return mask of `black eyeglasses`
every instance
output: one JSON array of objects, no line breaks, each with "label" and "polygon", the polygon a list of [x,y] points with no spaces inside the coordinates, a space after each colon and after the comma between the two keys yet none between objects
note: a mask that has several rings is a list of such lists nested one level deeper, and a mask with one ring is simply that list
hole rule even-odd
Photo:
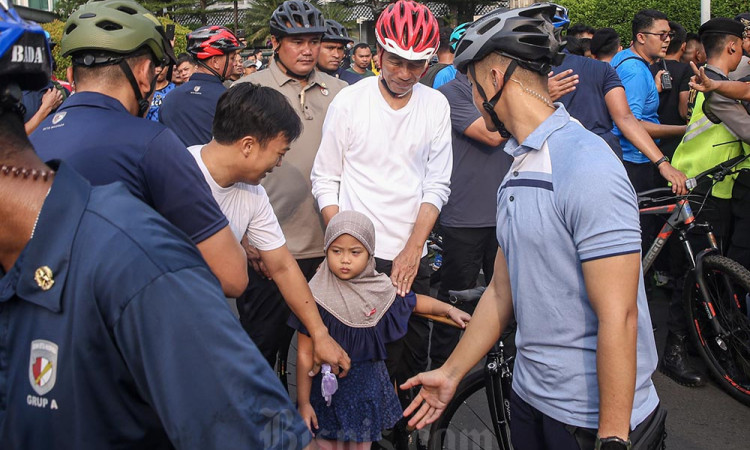
[{"label": "black eyeglasses", "polygon": [[649,32],[643,32],[642,30],[641,34],[645,34],[659,36],[659,37],[661,41],[666,41],[668,37],[670,39],[674,38],[675,33],[672,31],[659,33]]}]

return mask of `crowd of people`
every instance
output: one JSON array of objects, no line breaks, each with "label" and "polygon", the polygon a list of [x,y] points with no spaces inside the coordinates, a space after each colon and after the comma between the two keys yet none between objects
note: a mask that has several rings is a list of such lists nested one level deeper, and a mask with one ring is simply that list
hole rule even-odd
[{"label": "crowd of people", "polygon": [[[651,378],[659,363],[646,294],[661,277],[674,283],[662,371],[683,386],[704,385],[704,376],[688,364],[687,326],[678,285],[686,262],[677,249],[657,267],[656,281],[643,277],[640,260],[659,224],[639,217],[636,192],[664,186],[684,196],[688,178],[750,149],[750,14],[708,20],[693,34],[658,10],[642,9],[632,18],[632,43],[624,50],[616,30],[571,23],[566,8],[550,3],[493,11],[472,22],[443,28],[426,5],[410,0],[388,3],[375,24],[376,47],[352,39],[345,28],[305,0],[286,0],[269,17],[271,52],[251,51],[225,26],[205,26],[188,33],[186,54],[175,55],[164,28],[151,12],[133,0],[93,0],[79,7],[66,21],[59,47],[71,61],[67,84],[53,78],[49,35],[0,0],[0,411],[0,447],[9,449],[206,448],[377,448],[385,436],[396,449],[425,445],[417,432],[440,416],[461,381],[515,320],[517,354],[510,402],[512,443],[516,449],[663,449],[666,416]],[[750,268],[750,169],[746,160],[736,174],[712,186],[699,186],[708,206],[699,218],[713,225],[722,252]],[[297,333],[297,397],[291,400],[273,370],[279,352]],[[444,251],[437,297],[432,299],[426,241],[439,228]],[[488,286],[474,311],[465,312],[448,303],[448,291],[474,288],[479,282]],[[456,327],[430,321],[424,314],[448,318]]]}]

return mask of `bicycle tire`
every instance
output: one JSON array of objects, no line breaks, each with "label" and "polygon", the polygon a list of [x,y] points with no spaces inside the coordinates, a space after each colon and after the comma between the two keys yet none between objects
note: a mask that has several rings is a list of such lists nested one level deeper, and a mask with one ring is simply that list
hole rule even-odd
[{"label": "bicycle tire", "polygon": [[[745,404],[750,406],[750,319],[747,314],[748,305],[745,304],[750,288],[750,272],[737,262],[719,255],[707,255],[703,261],[705,285],[712,301],[717,320],[727,332],[726,336],[718,336],[708,320],[706,308],[694,272],[690,273],[686,280],[684,295],[686,313],[690,323],[690,333],[700,355],[707,365],[711,374],[722,388],[734,398]],[[725,349],[720,345],[723,341]]]},{"label": "bicycle tire", "polygon": [[500,443],[492,425],[488,403],[494,401],[487,398],[485,375],[482,369],[471,373],[463,379],[457,388],[454,398],[450,401],[442,415],[431,425],[428,446],[429,450],[441,450],[445,449],[458,450],[493,449],[510,450]]}]

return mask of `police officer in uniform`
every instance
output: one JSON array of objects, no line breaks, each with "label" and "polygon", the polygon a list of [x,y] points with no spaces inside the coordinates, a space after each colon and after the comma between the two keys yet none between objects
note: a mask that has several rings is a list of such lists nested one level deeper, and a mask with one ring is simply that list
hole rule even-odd
[{"label": "police officer in uniform", "polygon": [[[50,56],[41,26],[21,20],[5,0],[0,0],[0,140],[0,385],[0,445],[4,449],[147,449],[304,448],[312,437],[279,382],[226,306],[219,284],[187,237],[118,183],[94,188],[66,162],[53,161],[47,166],[37,156],[24,131],[21,89],[38,89],[47,83],[50,72]],[[122,1],[122,7],[134,8],[136,4]]]}]

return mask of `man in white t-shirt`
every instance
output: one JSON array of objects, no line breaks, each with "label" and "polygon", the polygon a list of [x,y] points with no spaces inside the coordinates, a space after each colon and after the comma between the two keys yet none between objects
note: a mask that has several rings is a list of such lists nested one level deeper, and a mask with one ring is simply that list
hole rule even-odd
[{"label": "man in white t-shirt", "polygon": [[291,142],[299,136],[302,130],[302,123],[285,97],[273,89],[249,83],[242,83],[231,88],[221,96],[218,102],[212,128],[213,140],[207,144],[188,147],[201,170],[222,212],[226,215],[233,233],[238,240],[245,240],[260,252],[259,270],[274,281],[291,309],[310,331],[315,347],[316,372],[320,362],[327,362],[346,372],[351,364],[348,356],[330,336],[322,322],[310,289],[296,261],[287,247],[285,238],[265,190],[260,184],[261,180],[276,167],[280,167]]},{"label": "man in white t-shirt", "polygon": [[[366,78],[340,92],[330,105],[323,128],[323,135],[311,175],[313,193],[326,223],[340,210],[355,210],[368,216],[375,225],[377,240],[375,252],[377,270],[389,275],[400,296],[413,289],[416,293],[429,294],[429,269],[426,262],[426,240],[442,207],[448,199],[452,159],[451,125],[448,102],[441,93],[418,83],[439,44],[439,28],[436,20],[423,4],[403,0],[386,7],[375,25],[382,73],[377,77]],[[399,381],[426,366],[428,325],[424,319],[412,318],[405,338],[403,355],[399,356],[399,348],[389,348],[388,368],[391,376]]]}]

